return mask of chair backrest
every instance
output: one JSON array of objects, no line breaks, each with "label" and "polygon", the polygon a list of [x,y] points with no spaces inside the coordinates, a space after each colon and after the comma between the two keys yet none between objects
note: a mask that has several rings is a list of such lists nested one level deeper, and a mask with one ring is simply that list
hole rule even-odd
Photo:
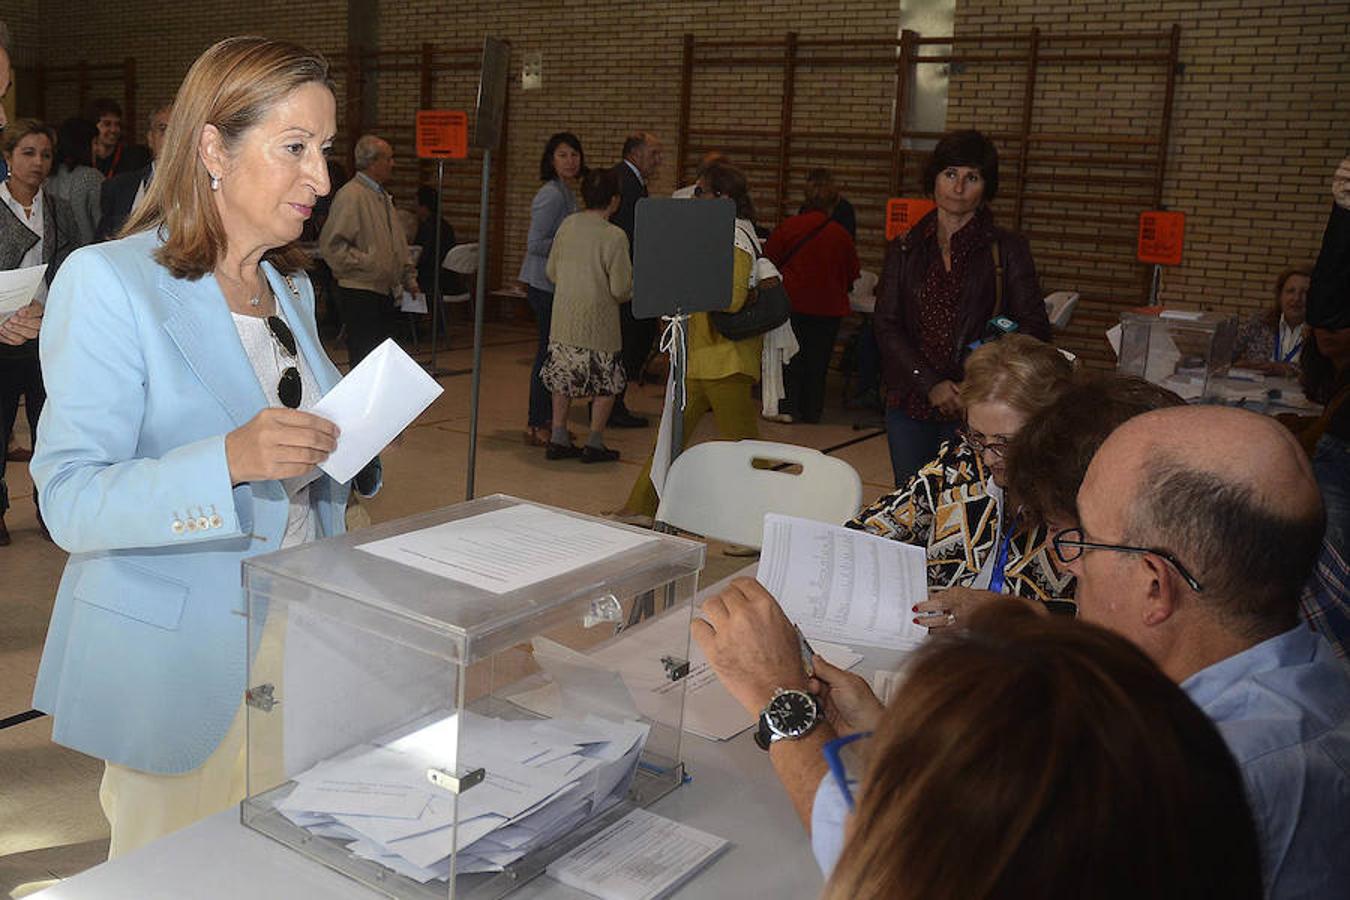
[{"label": "chair backrest", "polygon": [[478,243],[457,244],[446,253],[442,263],[443,268],[461,274],[471,274],[477,272],[479,263]]},{"label": "chair backrest", "polygon": [[[706,537],[757,548],[761,546],[764,514],[781,513],[839,525],[856,514],[862,503],[862,485],[859,475],[850,464],[807,447],[746,439],[738,442],[712,441],[694,445],[682,453],[670,467],[662,491],[657,520]],[[797,473],[773,468],[781,463],[801,467]],[[764,467],[755,467],[758,459]]]},{"label": "chair backrest", "polygon": [[1079,292],[1071,291],[1058,291],[1048,295],[1045,299],[1046,312],[1052,328],[1056,330],[1063,330],[1068,324],[1080,298]]}]

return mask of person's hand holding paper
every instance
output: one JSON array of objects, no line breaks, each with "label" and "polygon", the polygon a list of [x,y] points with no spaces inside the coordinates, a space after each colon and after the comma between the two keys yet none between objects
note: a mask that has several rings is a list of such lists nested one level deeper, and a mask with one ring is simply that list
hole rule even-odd
[{"label": "person's hand holding paper", "polygon": [[350,372],[346,377],[314,406],[312,412],[333,422],[340,430],[337,447],[319,467],[339,482],[348,482],[444,390],[391,339],[387,339]]},{"label": "person's hand holding paper", "polygon": [[44,310],[40,303],[31,302],[11,314],[0,313],[4,318],[0,322],[0,343],[11,345],[18,345],[38,337]]}]

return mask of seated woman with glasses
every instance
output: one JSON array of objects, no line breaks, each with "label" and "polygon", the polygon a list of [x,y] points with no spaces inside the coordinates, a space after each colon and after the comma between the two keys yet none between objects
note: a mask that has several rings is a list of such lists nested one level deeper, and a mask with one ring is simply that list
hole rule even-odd
[{"label": "seated woman with glasses", "polygon": [[966,418],[961,440],[943,444],[936,458],[922,467],[905,486],[878,499],[845,525],[928,549],[928,586],[938,593],[915,607],[918,622],[933,629],[955,625],[962,611],[991,592],[1011,595],[1072,611],[1072,576],[1058,570],[1051,559],[1044,525],[1027,522],[1006,498],[1006,448],[1026,421],[1053,403],[1070,384],[1072,365],[1052,345],[1016,333],[978,348],[967,360],[960,395]]},{"label": "seated woman with glasses", "polygon": [[[846,839],[823,895],[828,900],[898,900],[940,897],[1149,898],[1258,898],[1262,891],[1257,835],[1238,768],[1212,721],[1135,646],[1102,628],[1035,615],[1016,604],[988,604],[971,615],[968,629],[929,642],[911,658],[895,702],[875,724],[875,734],[849,745],[859,756],[861,783],[839,782],[852,808]],[[826,745],[826,756],[838,761],[837,741]]]}]

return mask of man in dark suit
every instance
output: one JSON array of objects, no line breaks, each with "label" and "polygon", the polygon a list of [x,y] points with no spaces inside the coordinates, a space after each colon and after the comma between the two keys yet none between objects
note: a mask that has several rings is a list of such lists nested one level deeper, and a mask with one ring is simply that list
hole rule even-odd
[{"label": "man in dark suit", "polygon": [[[614,167],[620,183],[620,207],[610,220],[628,235],[630,258],[634,247],[635,208],[639,199],[648,196],[648,183],[659,170],[664,155],[660,139],[648,132],[637,132],[626,138],[622,151],[623,160]],[[638,378],[650,352],[658,330],[658,319],[637,320],[633,316],[631,302],[621,305],[622,360],[630,384]],[[648,423],[646,418],[631,413],[620,396],[608,423],[616,427],[645,427]]]},{"label": "man in dark suit", "polygon": [[95,235],[97,241],[109,240],[114,237],[128,217],[136,202],[147,189],[154,170],[154,161],[162,148],[169,121],[171,106],[165,105],[155,110],[150,117],[147,141],[151,160],[149,164],[135,170],[112,176],[103,183],[100,198],[101,215]]}]

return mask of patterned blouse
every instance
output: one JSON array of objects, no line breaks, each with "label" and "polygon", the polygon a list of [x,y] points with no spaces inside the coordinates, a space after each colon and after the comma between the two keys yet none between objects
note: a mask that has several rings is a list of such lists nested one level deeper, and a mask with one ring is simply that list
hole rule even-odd
[{"label": "patterned blouse", "polygon": [[[927,574],[930,589],[973,585],[990,554],[999,552],[999,502],[987,492],[988,474],[979,456],[961,441],[943,443],[936,458],[923,466],[905,486],[878,499],[845,525],[849,527],[908,543],[926,546],[928,558]],[[1051,604],[1060,612],[1063,603],[1073,603],[1074,577],[1055,568],[1046,529],[1042,526],[1030,531],[1018,530],[1011,539],[1005,573],[1006,593]]]}]

